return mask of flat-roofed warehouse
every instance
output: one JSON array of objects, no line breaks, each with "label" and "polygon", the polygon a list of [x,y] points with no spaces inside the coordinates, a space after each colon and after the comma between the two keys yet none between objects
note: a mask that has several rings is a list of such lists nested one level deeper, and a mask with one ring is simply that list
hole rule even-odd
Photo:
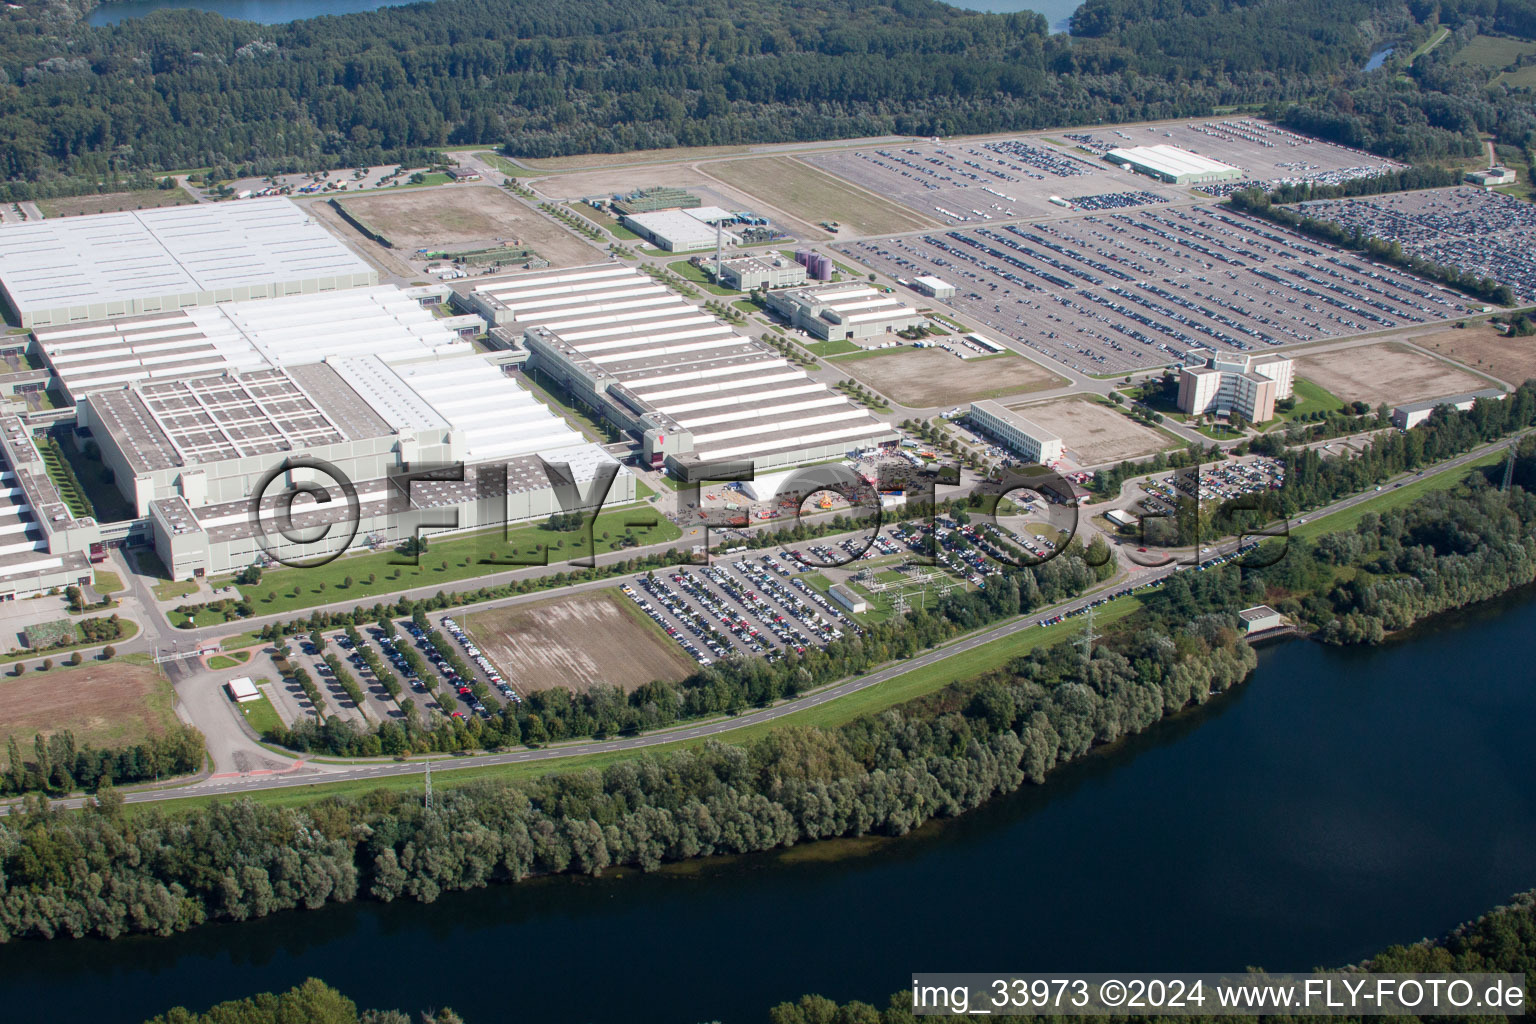
[{"label": "flat-roofed warehouse", "polygon": [[989,400],[971,403],[968,420],[972,426],[1002,442],[1028,460],[1045,464],[1059,460],[1063,453],[1063,441],[1059,435],[1031,421],[998,402]]},{"label": "flat-roofed warehouse", "polygon": [[770,308],[794,325],[824,340],[859,340],[892,333],[922,324],[925,317],[895,297],[864,283],[832,283],[767,293],[767,302]]},{"label": "flat-roofed warehouse", "polygon": [[[309,456],[337,467],[355,485],[359,520],[352,547],[394,545],[423,525],[443,533],[544,518],[561,511],[561,482],[551,479],[538,458],[566,465],[582,499],[597,499],[590,485],[605,473],[615,473],[607,504],[634,501],[634,478],[404,292],[388,287],[225,306],[216,311],[230,333],[190,371],[137,375],[109,386],[90,386],[93,366],[125,361],[111,346],[92,348],[90,359],[71,366],[81,393],[78,421],[95,439],[120,491],[148,521],[157,552],[177,579],[236,570],[265,555],[249,506],[262,481],[290,456]],[[349,501],[295,501],[295,530],[348,523]],[[284,485],[311,482],[331,489],[335,482],[310,470],[293,469],[267,492],[273,502]],[[402,484],[404,471],[461,465],[428,479]],[[269,543],[281,540],[267,522]]]},{"label": "flat-roofed warehouse", "polygon": [[1108,161],[1165,182],[1183,185],[1242,179],[1246,174],[1240,169],[1171,145],[1159,144],[1151,146],[1111,149],[1103,158]]},{"label": "flat-roofed warehouse", "polygon": [[[628,214],[621,216],[621,224],[664,250],[675,252],[690,252],[716,248],[718,228],[692,215],[692,211],[674,209]],[[735,246],[739,240],[733,233],[719,229],[719,241],[726,246]]]},{"label": "flat-roofed warehouse", "polygon": [[579,398],[643,440],[643,458],[686,478],[704,461],[750,461],[758,471],[839,456],[851,450],[897,438],[891,426],[805,374],[767,346],[734,333],[731,328],[630,267],[610,264],[522,275],[473,285],[465,299],[488,320],[522,331],[532,366],[554,377]]},{"label": "flat-roofed warehouse", "polygon": [[26,328],[128,317],[220,303],[349,289],[378,284],[377,272],[287,198],[265,198],[43,220],[0,225],[0,287],[7,305]]},{"label": "flat-roofed warehouse", "polygon": [[389,360],[426,357],[437,351],[462,354],[472,349],[445,329],[445,322],[422,309],[417,299],[390,285],[330,293],[171,311],[107,321],[33,329],[36,344],[69,400],[76,401],[95,390],[207,372],[316,361],[325,357],[378,354]]}]

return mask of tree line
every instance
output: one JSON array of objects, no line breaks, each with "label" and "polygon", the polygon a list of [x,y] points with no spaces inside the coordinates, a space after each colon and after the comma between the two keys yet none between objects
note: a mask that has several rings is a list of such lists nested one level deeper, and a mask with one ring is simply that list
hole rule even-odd
[{"label": "tree line", "polygon": [[1474,3],[1385,7],[1370,0],[1293,0],[1285,4],[1222,3],[1215,0],[1090,0],[1074,17],[1074,35],[1053,35],[1037,13],[982,14],[926,0],[838,1],[808,7],[783,0],[598,0],[574,6],[555,0],[466,0],[450,5],[419,5],[266,26],[185,10],[93,28],[84,22],[90,0],[21,6],[0,23],[0,128],[9,142],[0,153],[0,200],[150,187],[168,170],[209,167],[217,179],[327,167],[426,163],[445,145],[500,145],[509,155],[534,157],[668,147],[793,141],[888,134],[945,135],[1206,115],[1223,106],[1267,110],[1297,127],[1390,155],[1474,153],[1480,128],[1512,139],[1532,117],[1444,61],[1428,59],[1411,68],[1413,88],[1390,91],[1358,70],[1379,41],[1425,36],[1435,21],[1519,27],[1531,0],[1505,0],[1490,12]]},{"label": "tree line", "polygon": [[60,796],[82,788],[94,790],[113,785],[144,782],[196,772],[202,767],[205,755],[204,740],[199,730],[178,723],[164,734],[116,749],[101,749],[78,744],[71,730],[64,729],[48,734],[39,733],[34,736],[30,759],[24,756],[14,735],[7,737],[7,766],[0,778],[0,795],[42,792]]},{"label": "tree line", "polygon": [[[1439,938],[1421,940],[1410,945],[1394,944],[1348,970],[1370,973],[1428,974],[1433,973],[1523,973],[1529,978],[1536,967],[1536,889],[1514,895],[1508,904],[1493,909]],[[768,1024],[916,1024],[925,1019],[914,1015],[912,990],[895,992],[884,1009],[859,1000],[841,1004],[815,994],[774,1006],[767,1015]],[[1121,1024],[1160,1024],[1174,1018],[1132,1014],[1115,1017]],[[1194,1024],[1225,1024],[1233,1017],[1217,1015],[1193,1015],[1176,1018]],[[1366,1024],[1379,1018],[1342,1014],[1329,1017],[1340,1024]],[[1041,1021],[1039,1016],[1004,1015],[992,1018],[1007,1021]],[[1429,1021],[1450,1021],[1456,1018],[1428,1016],[1419,1019]],[[1266,1017],[1270,1022],[1284,1018]]]},{"label": "tree line", "polygon": [[[1255,664],[1230,612],[1175,626],[1173,637],[1145,630],[1102,645],[1087,665],[1070,645],[1035,653],[973,685],[954,687],[944,700],[889,711],[833,731],[785,728],[744,747],[719,744],[521,783],[489,781],[442,787],[428,811],[417,793],[377,792],[290,809],[241,800],[172,813],[156,807],[126,819],[115,791],[99,797],[84,814],[51,810],[35,796],[0,824],[0,939],[92,934],[111,937],[138,931],[166,934],[212,920],[242,920],[283,910],[361,898],[434,900],[439,893],[563,871],[596,874],[614,865],[656,868],[663,862],[722,853],[744,853],[840,835],[904,834],[932,816],[954,816],[1024,784],[1041,782],[1052,768],[1240,682]],[[111,879],[105,893],[94,879]]]},{"label": "tree line", "polygon": [[[240,920],[288,909],[361,898],[434,900],[440,892],[563,872],[598,873],[612,866],[656,867],[670,861],[722,853],[745,853],[835,836],[902,835],[931,818],[960,814],[997,795],[1044,781],[1054,768],[1240,683],[1256,660],[1240,636],[1237,609],[1268,599],[1312,622],[1340,620],[1327,639],[1370,642],[1373,618],[1384,629],[1529,581],[1536,551],[1536,500],[1523,485],[1536,482],[1535,445],[1523,449],[1519,480],[1503,495],[1470,479],[1467,492],[1432,496],[1340,535],[1295,543],[1285,558],[1264,569],[1177,573],[1085,656],[1071,643],[1033,650],[990,673],[832,730],[788,726],[744,745],[718,743],[517,782],[492,779],[442,787],[430,811],[415,792],[387,791],[331,797],[295,809],[238,800],[176,812],[155,806],[126,820],[116,790],[103,793],[84,814],[54,810],[32,795],[0,824],[0,938],[177,931],[209,920]],[[95,881],[113,880],[105,895]]]}]

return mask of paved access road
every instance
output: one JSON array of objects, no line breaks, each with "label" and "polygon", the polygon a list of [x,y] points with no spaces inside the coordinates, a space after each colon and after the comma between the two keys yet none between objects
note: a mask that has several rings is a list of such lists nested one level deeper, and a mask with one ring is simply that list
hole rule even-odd
[{"label": "paved access road", "polygon": [[[728,718],[613,740],[580,742],[549,748],[434,760],[433,767],[439,771],[530,762],[552,762],[598,752],[637,750],[712,736],[721,736],[751,726],[774,721],[806,709],[817,707],[1018,632],[1036,628],[1040,617],[1075,614],[1097,600],[1126,588],[1156,582],[1191,567],[1172,564],[1121,575],[1088,594],[1046,609],[1041,609],[909,659],[771,707]],[[232,795],[272,789],[423,774],[424,762],[395,762],[343,765],[290,760],[287,770],[254,775],[217,775],[187,786],[125,793],[127,803],[145,803],[193,796]],[[1486,445],[1436,466],[1435,473],[1453,470],[1511,443],[1519,437]],[[1378,495],[1374,490],[1344,498],[1304,517],[1309,522],[1353,507]],[[1206,560],[1235,551],[1236,540],[1209,547]],[[1383,492],[1414,479],[1418,474],[1403,474],[1383,484]],[[55,802],[61,807],[80,806],[81,798]]]}]

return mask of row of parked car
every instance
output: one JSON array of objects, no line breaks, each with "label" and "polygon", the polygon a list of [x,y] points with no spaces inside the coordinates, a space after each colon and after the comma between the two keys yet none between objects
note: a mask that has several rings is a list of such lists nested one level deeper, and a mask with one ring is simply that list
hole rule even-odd
[{"label": "row of parked car", "polygon": [[621,591],[649,616],[701,666],[712,665],[712,659],[705,655],[699,646],[681,635],[677,629],[665,620],[647,595],[663,606],[718,657],[724,655],[724,649],[707,623],[673,593],[670,587],[647,576],[639,581],[644,594],[627,584],[621,585]]},{"label": "row of parked car", "polygon": [[494,663],[479,650],[466,633],[451,617],[445,616],[440,620],[443,627],[482,671],[493,685],[508,699],[516,703],[521,703],[521,697],[505,680]]}]

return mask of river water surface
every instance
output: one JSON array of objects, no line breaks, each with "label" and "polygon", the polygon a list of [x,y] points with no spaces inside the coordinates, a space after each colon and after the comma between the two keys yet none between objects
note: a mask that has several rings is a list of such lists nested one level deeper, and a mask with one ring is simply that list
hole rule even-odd
[{"label": "river water surface", "polygon": [[1536,709],[1531,647],[1536,631],[1536,594],[1526,593],[1439,621],[1380,649],[1340,651],[1297,640],[1263,651],[1255,677],[1227,697],[1056,774],[1049,782],[904,839],[811,845],[790,853],[694,864],[686,870],[590,880],[556,879],[447,896],[430,906],[358,904],[204,929],[168,939],[14,944],[0,950],[0,1004],[11,1018],[135,1023],[178,1002],[195,1007],[320,976],[368,1007],[453,1006],[474,1024],[502,1021],[759,1024],[772,1004],[807,992],[882,1002],[916,971],[1163,970],[1299,969],[1352,961],[1386,945],[1438,934],[1536,883],[1536,756],[1528,731]]}]

